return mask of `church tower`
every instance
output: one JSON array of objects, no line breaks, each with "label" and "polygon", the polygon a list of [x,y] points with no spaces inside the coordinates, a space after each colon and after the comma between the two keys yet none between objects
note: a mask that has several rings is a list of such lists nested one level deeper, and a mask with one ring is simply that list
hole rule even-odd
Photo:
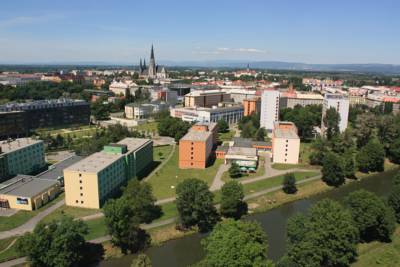
[{"label": "church tower", "polygon": [[156,67],[154,54],[154,50],[153,45],[151,46],[150,63],[149,61],[148,76],[150,78],[156,78],[157,72]]}]

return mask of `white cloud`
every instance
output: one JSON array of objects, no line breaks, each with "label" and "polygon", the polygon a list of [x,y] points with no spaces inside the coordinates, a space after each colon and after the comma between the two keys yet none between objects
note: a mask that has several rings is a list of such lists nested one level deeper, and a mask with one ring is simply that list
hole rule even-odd
[{"label": "white cloud", "polygon": [[19,16],[7,19],[0,21],[0,28],[8,28],[20,25],[29,25],[35,23],[41,23],[50,21],[50,20],[62,18],[64,16],[56,15],[44,15],[42,16]]}]

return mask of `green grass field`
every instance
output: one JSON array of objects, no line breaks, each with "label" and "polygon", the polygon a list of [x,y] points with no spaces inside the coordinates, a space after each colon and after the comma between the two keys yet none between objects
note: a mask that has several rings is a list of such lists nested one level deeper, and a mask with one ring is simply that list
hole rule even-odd
[{"label": "green grass field", "polygon": [[9,217],[0,217],[0,232],[2,231],[6,231],[17,227],[25,223],[30,219],[36,215],[41,211],[45,210],[64,198],[64,194],[60,194],[57,198],[51,201],[44,206],[36,210],[32,211],[19,211],[15,214]]},{"label": "green grass field", "polygon": [[152,122],[148,122],[144,124],[134,127],[132,127],[133,130],[156,133],[158,132],[158,122],[154,122],[156,121]]},{"label": "green grass field", "polygon": [[154,146],[153,149],[153,160],[156,161],[162,161],[167,158],[170,153],[171,153],[172,147],[171,145],[166,145],[164,146]]},{"label": "green grass field", "polygon": [[190,178],[196,178],[205,181],[209,185],[210,185],[217,171],[219,166],[223,163],[223,160],[219,159],[216,160],[213,165],[205,169],[179,169],[178,164],[179,149],[177,148],[174,153],[170,160],[158,171],[147,181],[152,185],[155,197],[159,200],[175,196],[175,190],[177,185],[184,180]]},{"label": "green grass field", "polygon": [[[15,245],[14,243],[9,249],[0,252],[0,262],[3,262],[11,260],[19,257],[19,255],[16,250]],[[16,238],[14,238],[7,244],[9,244]],[[2,242],[6,240],[4,239],[2,240],[0,240],[0,242]]]},{"label": "green grass field", "polygon": [[85,235],[85,239],[87,240],[91,240],[97,238],[102,237],[107,235],[107,228],[105,224],[104,218],[100,218],[92,220],[86,221],[84,222],[88,225],[89,231],[87,235]]},{"label": "green grass field", "polygon": [[[284,175],[280,175],[278,176],[277,176],[262,180],[252,183],[244,184],[243,186],[245,195],[249,195],[248,194],[257,192],[277,186],[282,185],[283,179],[284,179]],[[317,175],[319,174],[316,172],[294,172],[295,177],[297,182]]]},{"label": "green grass field", "polygon": [[42,222],[46,223],[51,222],[51,221],[60,219],[64,215],[73,217],[74,218],[78,218],[98,213],[101,211],[96,209],[92,209],[73,207],[63,205],[50,214],[43,218]]},{"label": "green grass field", "polygon": [[394,235],[392,243],[383,243],[375,241],[374,242],[359,244],[358,249],[359,257],[355,263],[350,266],[355,267],[391,267],[400,266],[400,226],[398,226]]}]

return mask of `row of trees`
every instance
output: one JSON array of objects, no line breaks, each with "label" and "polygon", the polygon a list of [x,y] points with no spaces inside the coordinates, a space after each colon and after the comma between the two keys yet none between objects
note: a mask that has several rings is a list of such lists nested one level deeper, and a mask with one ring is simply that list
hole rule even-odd
[{"label": "row of trees", "polygon": [[254,113],[249,116],[245,116],[240,120],[238,124],[238,127],[241,131],[241,137],[246,138],[250,138],[256,141],[269,141],[267,134],[264,128],[260,128],[260,114],[258,113]]},{"label": "row of trees", "polygon": [[158,122],[158,131],[159,135],[172,137],[176,140],[174,141],[179,141],[188,131],[191,126],[191,124],[180,119],[171,117],[168,114],[167,116],[163,116],[159,118]]},{"label": "row of trees", "polygon": [[319,266],[348,266],[357,259],[357,244],[360,242],[370,242],[375,240],[386,242],[390,242],[396,226],[396,216],[399,216],[400,194],[400,188],[397,187],[386,202],[375,194],[364,190],[359,190],[349,194],[344,200],[343,205],[335,201],[327,199],[319,202],[311,208],[307,214],[297,215],[289,219],[287,229],[288,244],[286,255],[282,258],[278,264],[279,267],[294,266],[298,267]]}]

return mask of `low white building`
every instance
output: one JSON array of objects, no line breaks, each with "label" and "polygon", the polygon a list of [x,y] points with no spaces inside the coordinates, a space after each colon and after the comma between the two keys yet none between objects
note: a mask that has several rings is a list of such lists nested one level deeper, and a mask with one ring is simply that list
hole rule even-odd
[{"label": "low white building", "polygon": [[109,86],[109,90],[111,91],[116,95],[121,95],[125,96],[129,93],[131,95],[135,95],[136,90],[138,90],[138,88],[137,84],[132,81],[128,80],[124,81],[116,81],[114,80]]}]

